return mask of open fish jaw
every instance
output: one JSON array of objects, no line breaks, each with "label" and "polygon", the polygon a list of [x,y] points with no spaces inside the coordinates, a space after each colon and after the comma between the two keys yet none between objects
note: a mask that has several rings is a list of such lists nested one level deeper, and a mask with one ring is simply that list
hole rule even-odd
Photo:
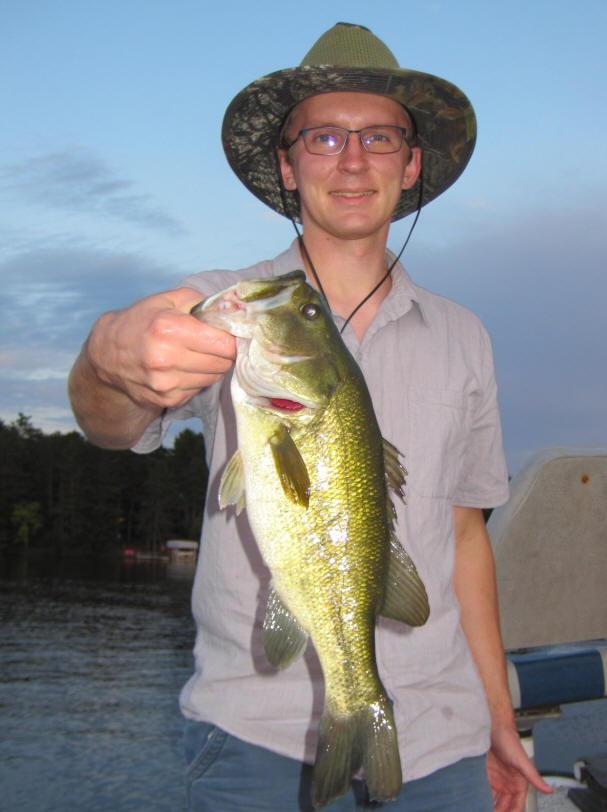
[{"label": "open fish jaw", "polygon": [[278,285],[274,284],[274,278],[269,280],[243,280],[230,287],[211,296],[194,306],[190,311],[193,316],[219,329],[223,329],[239,337],[248,338],[257,321],[259,313],[287,305],[292,296],[293,289],[305,279],[303,272],[297,271],[288,275],[290,279]]}]

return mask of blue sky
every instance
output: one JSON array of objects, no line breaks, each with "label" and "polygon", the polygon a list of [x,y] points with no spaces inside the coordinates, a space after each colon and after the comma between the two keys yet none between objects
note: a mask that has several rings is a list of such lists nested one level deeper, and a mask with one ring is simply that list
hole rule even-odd
[{"label": "blue sky", "polygon": [[[479,122],[478,146],[466,173],[447,193],[424,209],[404,259],[415,282],[465,304],[480,315],[493,336],[508,461],[513,474],[534,451],[549,445],[607,445],[607,166],[605,97],[607,8],[606,0],[501,2],[461,0],[371,5],[357,0],[312,4],[130,0],[0,0],[0,297],[0,419],[11,422],[21,410],[46,432],[74,428],[65,392],[66,375],[96,315],[173,285],[186,273],[218,267],[239,267],[278,253],[293,237],[292,226],[253,198],[231,173],[223,156],[219,134],[224,110],[237,91],[263,74],[297,64],[322,32],[340,20],[365,24],[387,43],[403,66],[438,74],[460,86],[473,101]],[[408,219],[394,226],[389,244],[397,250],[409,226]]]}]

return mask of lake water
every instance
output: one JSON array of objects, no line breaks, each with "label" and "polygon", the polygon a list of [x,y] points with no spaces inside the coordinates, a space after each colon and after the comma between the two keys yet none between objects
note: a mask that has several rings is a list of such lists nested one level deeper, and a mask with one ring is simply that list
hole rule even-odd
[{"label": "lake water", "polygon": [[87,571],[70,572],[68,568],[52,577],[36,577],[0,583],[0,645],[2,653],[0,680],[0,810],[33,812],[86,810],[90,812],[156,810],[166,812],[184,809],[183,761],[181,744],[182,720],[177,703],[179,691],[191,673],[194,630],[189,608],[190,580],[167,578],[165,566],[90,563]]},{"label": "lake water", "polygon": [[[30,571],[28,577],[0,581],[0,649],[3,657],[0,672],[0,810],[11,812],[176,812],[184,809],[184,771],[181,746],[182,720],[177,704],[180,689],[191,674],[194,628],[189,611],[191,579],[167,577],[167,566],[116,562],[110,564],[90,561],[46,575]],[[562,719],[543,722],[536,726],[536,755],[539,767],[548,771],[569,772],[576,757],[607,751],[607,700],[565,707]]]}]

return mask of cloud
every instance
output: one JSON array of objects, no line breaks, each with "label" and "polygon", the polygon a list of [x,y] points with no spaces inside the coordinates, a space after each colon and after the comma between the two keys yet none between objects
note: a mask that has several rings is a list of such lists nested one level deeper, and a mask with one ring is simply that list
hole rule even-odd
[{"label": "cloud", "polygon": [[0,324],[0,337],[4,346],[15,341],[28,343],[32,340],[59,340],[59,337],[74,335],[103,311],[126,306],[153,291],[174,287],[182,273],[179,269],[157,264],[137,254],[106,252],[81,248],[45,249],[23,253],[0,264],[0,299],[4,316]]},{"label": "cloud", "polygon": [[106,163],[83,148],[74,148],[35,157],[4,167],[0,175],[7,186],[30,203],[73,213],[86,213],[134,224],[143,228],[160,230],[171,235],[184,234],[184,228],[179,222],[155,205],[151,195],[136,193],[133,182],[117,176]]},{"label": "cloud", "polygon": [[480,226],[452,236],[450,245],[424,237],[413,244],[406,263],[415,281],[465,305],[481,316],[491,335],[494,348],[507,455],[512,474],[520,468],[529,453],[550,445],[578,445],[607,446],[607,323],[605,319],[607,249],[604,193],[588,191],[583,209],[559,209],[549,201],[533,209],[522,201],[519,211],[505,219],[489,214]]},{"label": "cloud", "polygon": [[65,248],[27,252],[0,263],[0,305],[3,315],[0,326],[0,418],[7,422],[13,421],[19,411],[32,416],[35,425],[45,430],[72,430],[75,426],[66,395],[66,384],[69,370],[94,321],[102,312],[126,306],[152,292],[174,287],[182,274],[180,269],[156,264],[137,254],[115,254],[93,250]]}]

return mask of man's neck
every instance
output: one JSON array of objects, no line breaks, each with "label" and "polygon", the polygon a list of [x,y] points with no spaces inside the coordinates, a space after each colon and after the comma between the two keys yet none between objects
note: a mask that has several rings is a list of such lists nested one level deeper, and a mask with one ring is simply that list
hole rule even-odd
[{"label": "man's neck", "polygon": [[[304,232],[303,239],[305,247],[302,254],[309,282],[318,289],[318,285],[314,275],[315,271],[333,312],[347,319],[362,301],[385,276],[387,270],[385,254],[386,246],[384,234],[359,240],[338,240],[326,237],[315,238],[313,234]],[[360,340],[373,320],[383,300],[387,295],[391,287],[391,279],[387,278],[352,318],[351,325]]]}]

